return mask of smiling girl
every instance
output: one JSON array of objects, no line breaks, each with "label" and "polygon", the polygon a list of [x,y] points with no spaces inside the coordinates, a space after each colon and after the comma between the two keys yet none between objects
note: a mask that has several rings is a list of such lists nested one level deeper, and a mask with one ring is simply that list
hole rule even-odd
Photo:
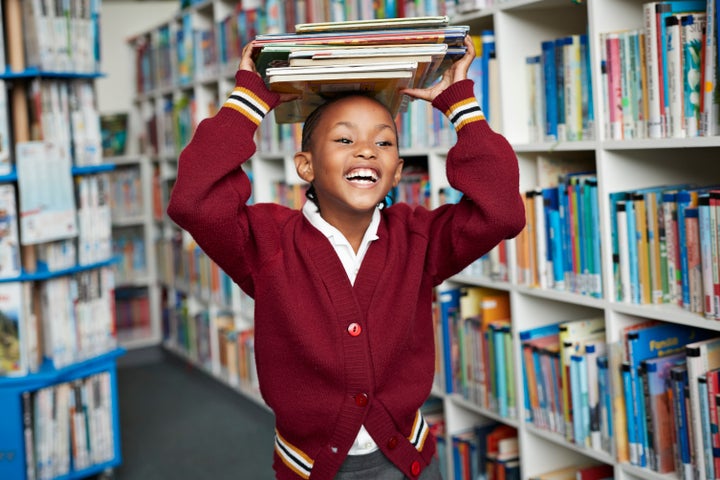
[{"label": "smiling girl", "polygon": [[190,232],[200,246],[255,302],[255,354],[261,394],[277,419],[273,463],[277,479],[440,479],[435,441],[419,410],[431,391],[435,362],[432,310],[433,289],[494,247],[501,240],[514,237],[524,227],[525,213],[519,190],[517,159],[506,139],[491,130],[473,94],[473,83],[466,75],[474,54],[471,40],[466,39],[467,54],[446,71],[440,81],[430,88],[404,90],[410,97],[427,101],[446,115],[457,131],[457,141],[447,155],[448,183],[465,194],[459,203],[430,210],[401,203],[384,208],[384,198],[400,180],[403,163],[399,156],[397,131],[393,118],[383,105],[364,95],[350,94],[323,104],[305,120],[301,150],[293,156],[299,177],[310,183],[308,199],[300,212],[275,204],[246,205],[252,186],[241,165],[255,154],[254,133],[266,114],[281,102],[292,98],[270,92],[254,69],[249,47],[245,48],[232,95],[214,117],[202,121],[180,157],[177,179],[167,212],[178,225]]}]

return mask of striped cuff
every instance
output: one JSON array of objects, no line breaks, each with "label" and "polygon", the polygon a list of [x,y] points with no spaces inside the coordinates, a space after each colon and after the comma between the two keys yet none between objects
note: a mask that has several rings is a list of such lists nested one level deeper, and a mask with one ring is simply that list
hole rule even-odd
[{"label": "striped cuff", "polygon": [[479,104],[475,98],[468,98],[451,105],[449,109],[445,111],[445,114],[454,126],[455,130],[458,131],[467,124],[477,121],[485,120],[485,117]]},{"label": "striped cuff", "polygon": [[314,461],[302,451],[285,440],[276,429],[275,442],[275,450],[279,457],[285,465],[302,478],[307,479],[309,478],[314,464]]},{"label": "striped cuff", "polygon": [[225,102],[223,106],[234,109],[244,115],[255,124],[259,125],[270,110],[270,106],[257,95],[247,88],[238,86],[233,91],[229,98]]},{"label": "striped cuff", "polygon": [[415,448],[420,452],[422,451],[426,440],[430,431],[429,426],[422,415],[418,409],[411,433],[408,439]]}]

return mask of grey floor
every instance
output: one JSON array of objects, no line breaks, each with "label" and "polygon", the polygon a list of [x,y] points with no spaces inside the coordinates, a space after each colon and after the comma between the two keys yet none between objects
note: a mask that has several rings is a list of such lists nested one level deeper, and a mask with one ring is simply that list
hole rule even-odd
[{"label": "grey floor", "polygon": [[127,352],[120,360],[118,366],[118,378],[123,464],[114,471],[115,480],[205,480],[272,480],[273,418],[270,412],[202,372],[188,365],[177,357],[158,348]]}]

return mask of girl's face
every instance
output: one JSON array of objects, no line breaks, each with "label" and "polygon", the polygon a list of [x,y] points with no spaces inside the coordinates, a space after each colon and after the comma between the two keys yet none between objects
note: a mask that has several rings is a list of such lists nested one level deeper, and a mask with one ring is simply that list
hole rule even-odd
[{"label": "girl's face", "polygon": [[403,162],[399,157],[396,131],[393,119],[385,108],[370,98],[356,96],[342,99],[329,106],[320,118],[312,135],[310,152],[302,152],[298,155],[309,155],[304,162],[297,163],[299,175],[307,181],[313,182],[323,217],[328,220],[339,215],[371,213],[377,205],[381,203],[392,187],[396,186],[400,180]]}]

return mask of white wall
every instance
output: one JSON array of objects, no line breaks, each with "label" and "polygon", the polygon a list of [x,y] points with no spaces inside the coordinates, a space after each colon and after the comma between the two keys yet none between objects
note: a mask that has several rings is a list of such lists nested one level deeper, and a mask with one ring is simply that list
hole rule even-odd
[{"label": "white wall", "polygon": [[98,99],[98,108],[101,113],[129,112],[134,94],[134,57],[127,43],[128,39],[138,33],[146,31],[167,21],[179,10],[180,0],[158,1],[141,1],[114,0],[102,2],[101,11],[101,69],[105,76],[99,79],[96,84]]}]

